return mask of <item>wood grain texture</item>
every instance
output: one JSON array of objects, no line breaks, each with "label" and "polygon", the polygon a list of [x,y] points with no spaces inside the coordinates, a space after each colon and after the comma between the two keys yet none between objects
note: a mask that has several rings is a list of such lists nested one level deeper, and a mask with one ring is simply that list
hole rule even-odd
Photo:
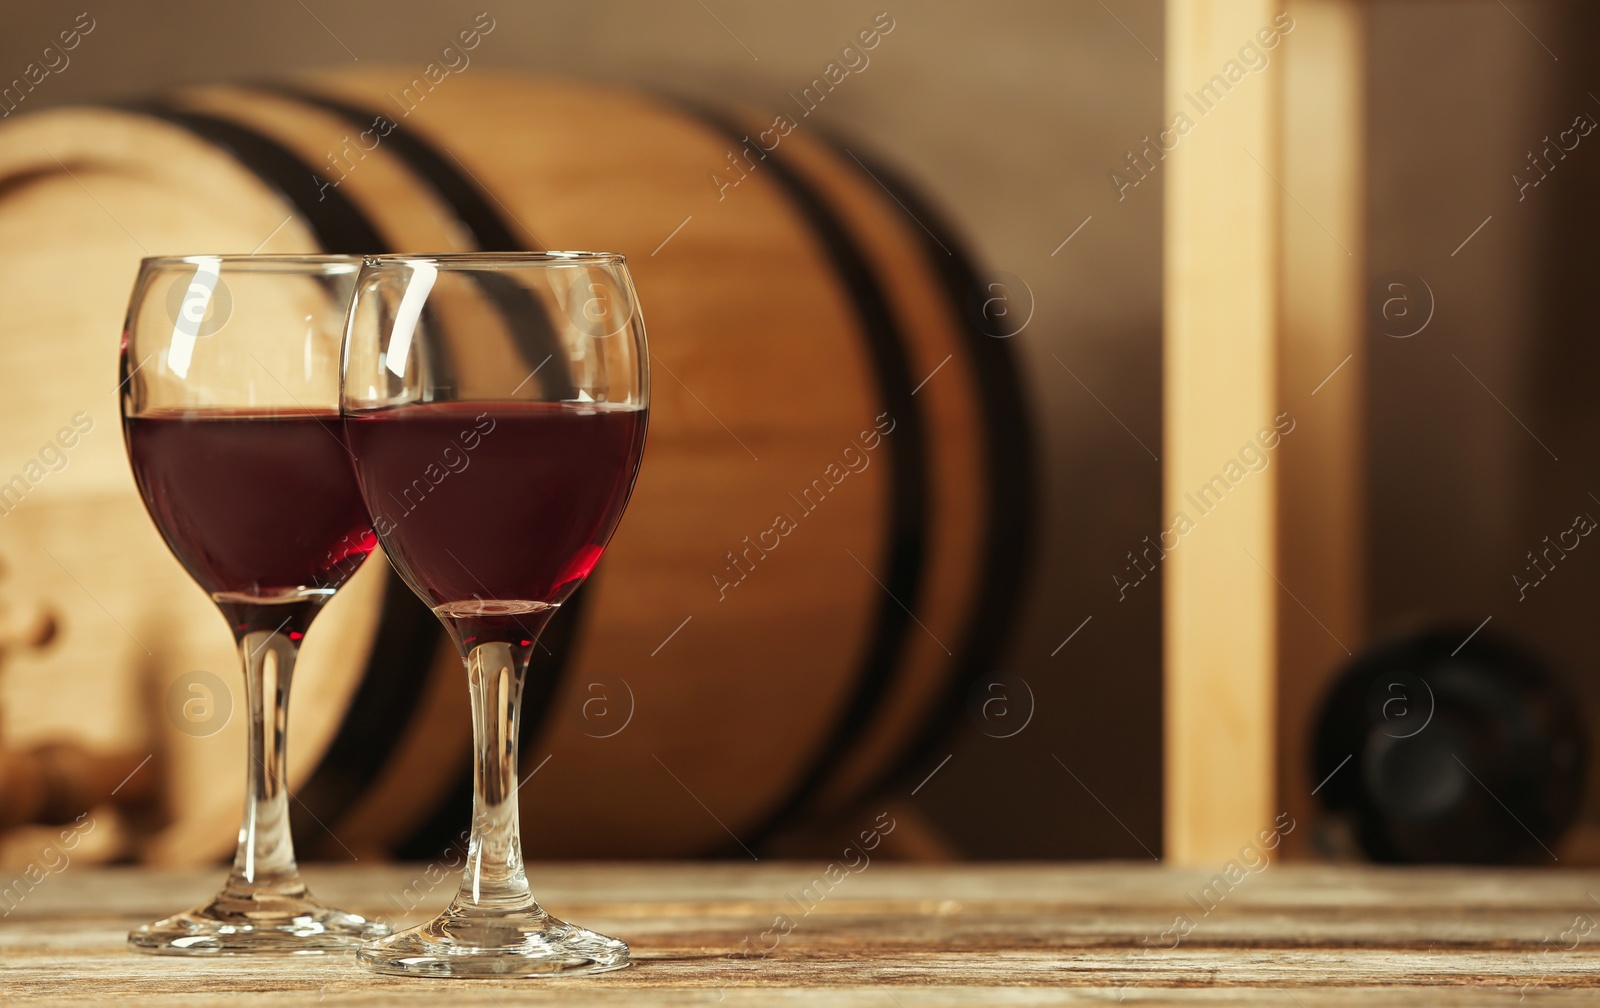
[{"label": "wood grain texture", "polygon": [[[1559,871],[1389,870],[1270,865],[1244,878],[1203,914],[1192,901],[1216,882],[1212,870],[1110,865],[932,868],[875,862],[844,878],[803,914],[794,899],[824,873],[824,865],[788,863],[645,866],[532,865],[536,891],[553,912],[628,939],[635,953],[634,969],[584,980],[414,981],[366,974],[346,958],[209,962],[136,956],[121,947],[127,928],[208,894],[217,873],[113,870],[68,865],[24,896],[0,923],[0,991],[7,1003],[40,1005],[269,1004],[373,1005],[443,1003],[465,1005],[570,1004],[1040,1005],[1044,1004],[1507,1005],[1522,1002],[1592,1003],[1600,978],[1596,938],[1559,936],[1600,913],[1600,873]],[[399,896],[421,876],[422,866],[352,867],[306,873],[319,894],[359,911],[408,923],[441,907],[449,892],[440,886],[405,914]],[[1180,913],[1194,918],[1187,936],[1162,938]],[[793,917],[786,937],[761,938],[784,913]]]}]

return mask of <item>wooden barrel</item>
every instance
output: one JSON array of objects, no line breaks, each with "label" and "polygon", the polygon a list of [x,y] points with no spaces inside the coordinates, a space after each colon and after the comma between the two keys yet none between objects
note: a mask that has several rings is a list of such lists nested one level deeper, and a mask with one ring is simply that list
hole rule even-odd
[{"label": "wooden barrel", "polygon": [[[7,747],[54,738],[157,754],[145,773],[163,774],[168,814],[160,832],[128,841],[148,861],[213,859],[231,848],[242,746],[239,718],[209,736],[171,714],[202,670],[236,681],[223,624],[149,528],[126,467],[117,422],[115,339],[139,256],[199,252],[360,252],[533,248],[617,250],[629,256],[651,338],[654,404],[647,458],[628,514],[599,571],[549,631],[530,680],[525,718],[523,803],[528,855],[623,857],[740,853],[801,822],[845,811],[888,776],[916,766],[1002,647],[1026,564],[1031,497],[1029,429],[1014,361],[971,308],[987,299],[957,239],[890,172],[828,140],[798,107],[779,120],[591,85],[479,73],[423,87],[403,73],[378,71],[269,86],[205,86],[139,106],[65,108],[17,118],[0,127],[0,356],[9,390],[0,400],[0,480],[22,474],[18,500],[0,499],[0,558],[11,570],[4,596],[52,607],[62,630],[49,650],[11,657],[0,680]],[[291,776],[304,854],[428,856],[458,839],[468,820],[468,719],[459,663],[432,617],[375,559],[329,607],[308,637],[294,699]],[[36,481],[24,467],[79,412],[94,425]]]}]

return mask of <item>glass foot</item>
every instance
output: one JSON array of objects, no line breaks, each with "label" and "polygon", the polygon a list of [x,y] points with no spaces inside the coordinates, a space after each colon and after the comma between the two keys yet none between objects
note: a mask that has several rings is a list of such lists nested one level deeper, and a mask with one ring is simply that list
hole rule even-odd
[{"label": "glass foot", "polygon": [[128,944],[133,950],[153,954],[197,956],[247,954],[322,954],[351,951],[362,942],[389,934],[387,925],[325,906],[306,893],[297,896],[232,894],[225,890],[207,904],[136,929],[128,934]]},{"label": "glass foot", "polygon": [[366,944],[356,953],[360,964],[381,973],[421,977],[462,978],[538,977],[595,973],[625,968],[632,962],[625,942],[562,921],[540,910],[485,915],[452,908],[433,920]]}]

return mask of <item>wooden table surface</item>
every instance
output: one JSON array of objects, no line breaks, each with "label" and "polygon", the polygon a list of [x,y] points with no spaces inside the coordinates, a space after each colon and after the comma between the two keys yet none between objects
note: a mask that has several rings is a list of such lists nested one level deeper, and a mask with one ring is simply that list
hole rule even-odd
[{"label": "wooden table surface", "polygon": [[[841,879],[806,913],[826,865],[763,863],[529,866],[536,892],[552,912],[630,941],[636,961],[632,969],[588,978],[499,981],[412,980],[367,974],[348,957],[189,959],[146,957],[124,951],[123,936],[131,926],[201,900],[222,874],[65,866],[44,879],[0,920],[0,1003],[99,1006],[241,1004],[257,1005],[552,1004],[897,1006],[1091,1004],[1172,1005],[1507,1005],[1526,1002],[1600,1003],[1600,873],[1559,871],[1376,870],[1272,865],[1207,893],[1215,873],[1114,864],[913,867],[877,862]],[[410,914],[398,912],[422,865],[308,869],[315,892],[350,909],[407,924],[435,912],[448,899],[448,883],[427,894]],[[17,897],[0,882],[0,912]]]}]

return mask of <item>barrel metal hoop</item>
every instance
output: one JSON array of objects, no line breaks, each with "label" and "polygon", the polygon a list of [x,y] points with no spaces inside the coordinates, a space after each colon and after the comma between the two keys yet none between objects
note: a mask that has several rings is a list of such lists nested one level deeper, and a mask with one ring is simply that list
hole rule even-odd
[{"label": "barrel metal hoop", "polygon": [[[444,633],[436,618],[391,568],[387,573],[383,602],[373,647],[349,709],[361,716],[346,716],[308,780],[297,793],[294,828],[301,837],[315,835],[303,818],[312,818],[319,827],[349,807],[379,779],[403,736],[401,727],[415,716]],[[321,176],[291,150],[270,137],[229,119],[185,110],[166,102],[144,102],[121,107],[167,121],[228,152],[244,167],[285,197],[309,226],[320,248],[326,253],[360,255],[392,251],[393,246],[351,200],[330,185],[320,185]]]},{"label": "barrel metal hoop", "polygon": [[[885,407],[896,423],[894,436],[888,439],[890,474],[887,508],[888,534],[882,562],[884,588],[868,644],[861,657],[854,688],[836,722],[793,787],[745,837],[747,844],[758,845],[800,820],[832,776],[854,752],[892,694],[892,687],[902,671],[911,623],[923,593],[929,518],[928,498],[930,482],[924,419],[914,395],[915,384],[902,325],[892,309],[883,279],[862,246],[820,190],[777,151],[767,151],[762,166],[812,232],[853,304]],[[685,98],[672,98],[686,113],[738,146],[748,142],[747,132],[724,112]]]},{"label": "barrel metal hoop", "polygon": [[[479,251],[539,250],[542,246],[492,207],[492,198],[459,162],[453,165],[431,142],[403,123],[363,106],[284,82],[256,83],[253,88],[318,109],[360,128],[385,119],[384,147],[457,216]],[[556,694],[569,666],[580,626],[585,622],[587,587],[580,587],[562,606],[562,614],[541,633],[524,693],[518,746],[529,753],[552,719]],[[469,765],[430,814],[395,846],[400,857],[431,858],[459,841],[460,823],[471,815],[472,772]],[[525,358],[537,369],[556,354],[558,340],[547,325],[534,324],[518,330]],[[544,314],[512,301],[518,291],[488,290],[506,317],[544,324]],[[568,373],[564,355],[545,376]]]},{"label": "barrel metal hoop", "polygon": [[[980,272],[964,251],[965,244],[934,207],[895,171],[852,147],[851,152],[901,206],[914,224],[928,267],[938,276],[951,313],[958,321],[968,364],[978,387],[985,452],[986,527],[983,551],[970,615],[955,644],[954,674],[916,738],[907,746],[901,759],[884,772],[874,786],[882,789],[924,770],[939,744],[947,741],[972,702],[973,692],[992,671],[1016,625],[1034,561],[1038,508],[1034,428],[1026,394],[1011,341],[986,334],[973,316],[974,299],[988,296]],[[822,130],[834,147],[844,149],[842,140]]]},{"label": "barrel metal hoop", "polygon": [[[544,251],[542,246],[532,234],[522,234],[490,205],[493,198],[458,160],[444,155],[418,131],[389,116],[350,102],[284,82],[251,84],[251,88],[312,107],[358,128],[375,128],[380,121],[386,127],[381,144],[450,209],[471,236],[478,251]],[[553,327],[527,291],[506,278],[490,273],[472,275],[506,320],[529,369],[543,370],[541,380],[556,399],[575,399],[570,367]]]}]

